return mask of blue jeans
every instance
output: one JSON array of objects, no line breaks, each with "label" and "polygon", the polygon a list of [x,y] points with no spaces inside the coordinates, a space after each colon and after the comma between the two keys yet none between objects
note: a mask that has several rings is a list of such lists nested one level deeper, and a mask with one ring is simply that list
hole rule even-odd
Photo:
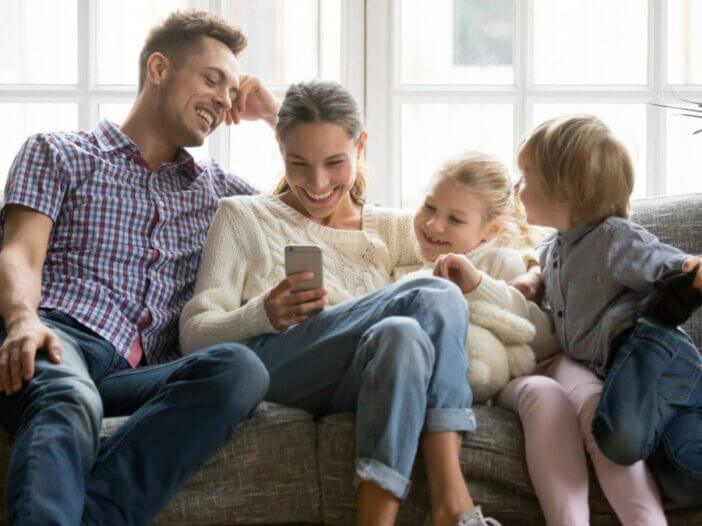
[{"label": "blue jeans", "polygon": [[[60,364],[50,363],[44,351],[38,353],[35,377],[18,393],[10,397],[0,394],[0,418],[9,431],[16,434],[9,470],[6,499],[7,523],[15,525],[149,524],[193,473],[230,435],[236,425],[243,420],[262,399],[268,386],[268,373],[251,350],[236,344],[218,345],[168,364],[131,368],[109,343],[61,312],[40,310],[41,319],[61,338],[62,360]],[[102,417],[131,415],[116,432],[101,442],[99,435]],[[0,324],[0,341],[4,340],[4,330]]]},{"label": "blue jeans", "polygon": [[325,309],[308,320],[279,334],[259,336],[246,343],[268,367],[271,385],[267,396],[268,400],[304,409],[318,416],[335,412],[356,412],[356,485],[362,480],[371,480],[400,499],[406,497],[420,436],[423,431],[471,431],[475,429],[471,392],[466,378],[467,364],[465,345],[467,318],[466,302],[460,290],[451,282],[434,277],[400,282],[359,298]]},{"label": "blue jeans", "polygon": [[611,366],[604,380],[600,401],[592,425],[592,432],[602,452],[614,462],[628,466],[641,459],[647,460],[664,494],[671,499],[690,505],[702,505],[702,359],[693,342],[684,332],[641,319],[634,327],[622,334],[616,342],[615,353]]}]

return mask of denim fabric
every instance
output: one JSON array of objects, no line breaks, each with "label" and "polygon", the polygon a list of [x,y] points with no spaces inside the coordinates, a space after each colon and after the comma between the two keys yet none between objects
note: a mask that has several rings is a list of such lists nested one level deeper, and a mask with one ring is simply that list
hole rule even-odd
[{"label": "denim fabric", "polygon": [[601,450],[612,460],[620,464],[629,465],[641,459],[647,459],[663,491],[669,498],[687,504],[702,505],[702,358],[691,339],[683,331],[654,323],[647,319],[641,319],[633,328],[623,333],[616,341],[614,358],[604,381],[600,400],[592,425],[592,432]]},{"label": "denim fabric", "polygon": [[[268,374],[259,359],[249,350],[237,344],[218,345],[168,364],[131,369],[111,344],[59,311],[40,311],[41,318],[62,340],[62,360],[60,364],[51,364],[43,351],[38,354],[35,377],[11,398],[0,393],[0,418],[9,431],[16,434],[9,470],[6,500],[7,522],[14,525],[149,524],[195,470],[225,441],[238,423],[247,416],[263,397],[268,385]],[[102,417],[131,415],[127,422],[101,444],[99,436]],[[4,340],[4,330],[0,325],[0,341]]]},{"label": "denim fabric", "polygon": [[318,416],[335,412],[356,411],[356,483],[363,479],[371,480],[397,497],[405,499],[410,487],[409,480],[422,431],[471,431],[475,429],[471,392],[466,378],[467,359],[464,351],[467,319],[466,303],[460,290],[451,282],[434,277],[403,281],[356,299],[325,309],[310,319],[279,334],[258,336],[247,343],[269,369],[271,384],[267,400],[305,409]]}]

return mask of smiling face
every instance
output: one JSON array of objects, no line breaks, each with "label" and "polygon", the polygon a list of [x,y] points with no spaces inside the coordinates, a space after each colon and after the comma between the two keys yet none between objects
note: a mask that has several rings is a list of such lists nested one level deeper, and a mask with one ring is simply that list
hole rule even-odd
[{"label": "smiling face", "polygon": [[471,191],[467,185],[452,178],[440,175],[434,179],[422,204],[414,216],[414,231],[424,258],[432,262],[441,255],[449,253],[466,253],[485,241],[493,238],[501,231],[502,217],[483,222],[484,206],[478,195]]},{"label": "smiling face", "polygon": [[209,37],[202,37],[201,47],[198,51],[187,54],[179,67],[164,57],[165,63],[162,77],[154,78],[157,90],[156,105],[157,115],[162,122],[162,128],[172,144],[181,147],[202,145],[207,137],[224,121],[227,113],[235,102],[238,91],[240,66],[233,52],[224,43]]},{"label": "smiling face", "polygon": [[351,210],[354,206],[349,192],[355,183],[357,162],[365,143],[365,131],[357,144],[348,134],[344,127],[333,123],[321,121],[322,122],[299,123],[287,130],[281,143],[281,151],[285,164],[285,176],[289,189],[287,200],[292,206],[314,221],[324,224],[328,223],[334,215]]}]

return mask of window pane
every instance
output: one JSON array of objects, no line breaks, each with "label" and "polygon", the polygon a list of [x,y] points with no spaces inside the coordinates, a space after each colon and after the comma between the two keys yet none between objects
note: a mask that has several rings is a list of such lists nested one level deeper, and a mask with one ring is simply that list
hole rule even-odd
[{"label": "window pane", "polygon": [[[103,103],[99,105],[99,119],[107,119],[118,125],[121,125],[127,116],[132,105],[131,103]],[[185,149],[197,160],[206,160],[210,159],[208,144],[209,138],[206,138],[204,144],[198,147],[190,147]]]},{"label": "window pane", "polygon": [[150,28],[175,9],[196,7],[194,0],[100,0],[97,4],[97,84],[118,85],[138,85],[138,68],[139,54]]},{"label": "window pane", "polygon": [[0,21],[0,84],[77,84],[77,0],[5,0],[2,4],[2,15]]},{"label": "window pane", "polygon": [[284,166],[273,131],[267,124],[261,121],[242,121],[239,125],[230,127],[230,165],[233,172],[249,181],[260,190],[264,192],[272,191],[280,178],[284,173]]},{"label": "window pane", "polygon": [[421,202],[429,180],[441,164],[449,157],[467,150],[475,150],[487,153],[495,156],[508,167],[513,166],[513,109],[511,104],[449,104],[427,103],[407,103],[402,105],[401,119],[402,193],[402,207],[416,207]]},{"label": "window pane", "polygon": [[423,0],[402,0],[401,5],[401,83],[430,83],[513,84],[512,49],[514,21],[514,0],[437,0],[431,3],[431,14],[427,12],[427,3]]},{"label": "window pane", "polygon": [[534,124],[537,125],[546,120],[558,116],[579,113],[595,115],[607,124],[615,135],[622,141],[627,148],[634,164],[635,184],[632,199],[646,196],[646,107],[642,104],[534,104]]},{"label": "window pane", "polygon": [[228,20],[242,28],[248,39],[248,45],[241,57],[244,70],[260,77],[268,84],[286,84],[311,78],[340,79],[341,5],[339,0],[231,0]]},{"label": "window pane", "polygon": [[702,192],[702,132],[692,135],[697,130],[702,129],[702,119],[682,116],[680,110],[668,110],[667,129],[667,169],[666,194],[674,195],[695,192]]},{"label": "window pane", "polygon": [[668,0],[668,83],[673,84],[702,84],[702,0]]},{"label": "window pane", "polygon": [[3,194],[8,171],[21,146],[28,136],[34,133],[50,131],[69,131],[77,129],[77,104],[71,103],[0,103],[0,195]]},{"label": "window pane", "polygon": [[647,2],[639,0],[619,0],[615,2],[608,0],[534,0],[534,83],[539,84],[571,85],[576,84],[645,84],[647,71]]}]

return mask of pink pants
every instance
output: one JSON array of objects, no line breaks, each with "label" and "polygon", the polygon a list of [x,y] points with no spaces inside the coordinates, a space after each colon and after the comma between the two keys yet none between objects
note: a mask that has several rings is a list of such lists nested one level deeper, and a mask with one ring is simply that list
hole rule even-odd
[{"label": "pink pants", "polygon": [[533,376],[514,378],[498,396],[497,403],[518,413],[524,427],[527,465],[535,490],[548,525],[561,526],[589,525],[588,474],[585,451],[589,454],[600,484],[606,497],[623,525],[667,525],[657,487],[643,460],[629,466],[618,465],[606,458],[599,450],[590,431],[591,422],[601,393],[601,382],[593,372],[564,355],[560,354],[555,358],[541,364]]}]

